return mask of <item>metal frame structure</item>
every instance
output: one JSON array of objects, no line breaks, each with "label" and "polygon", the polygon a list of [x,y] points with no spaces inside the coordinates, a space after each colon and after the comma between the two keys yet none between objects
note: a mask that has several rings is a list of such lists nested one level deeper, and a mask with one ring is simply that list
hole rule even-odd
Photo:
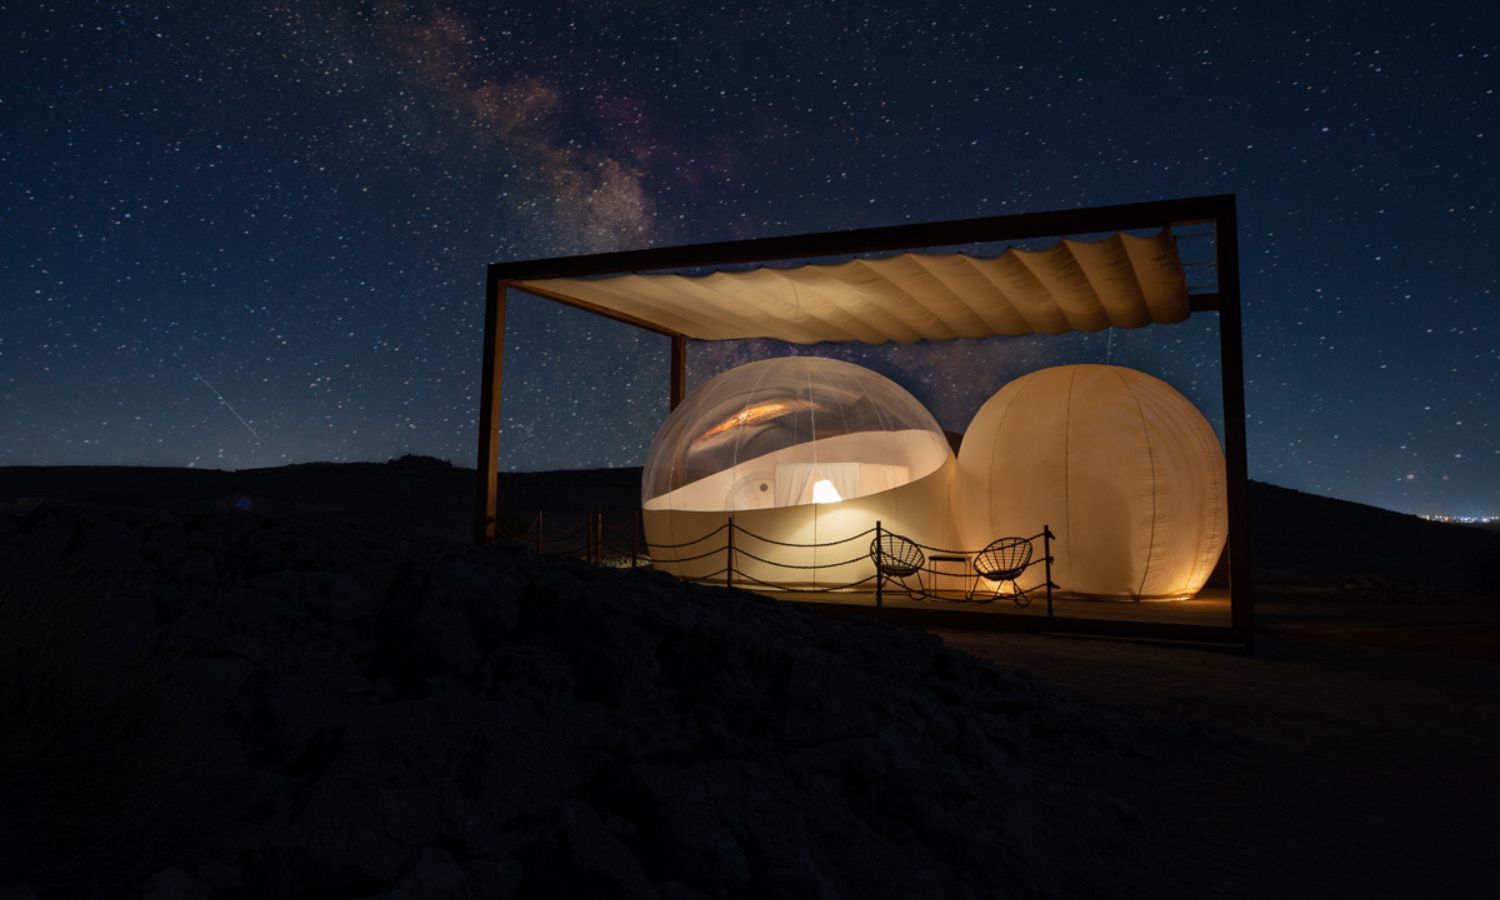
[{"label": "metal frame structure", "polygon": [[[1231,624],[1228,628],[1100,620],[1052,620],[1048,630],[1235,643],[1250,646],[1253,623],[1240,287],[1236,201],[1232,194],[1034,213],[491,264],[487,273],[474,536],[477,543],[490,543],[495,537],[505,318],[508,291],[514,282],[557,277],[584,277],[795,260],[1201,224],[1214,225],[1218,292],[1189,295],[1191,311],[1218,313],[1226,465]],[[685,395],[686,336],[654,323],[528,285],[525,292],[671,337],[669,404],[675,409]],[[964,625],[974,614],[931,612],[922,624]],[[982,617],[994,628],[994,615]]]}]

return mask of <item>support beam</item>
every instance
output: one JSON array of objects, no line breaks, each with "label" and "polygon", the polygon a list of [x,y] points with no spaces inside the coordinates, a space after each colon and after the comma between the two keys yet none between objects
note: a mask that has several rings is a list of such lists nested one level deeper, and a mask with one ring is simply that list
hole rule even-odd
[{"label": "support beam", "polygon": [[1220,199],[1221,207],[1216,218],[1216,247],[1225,443],[1232,630],[1248,649],[1253,639],[1252,567],[1248,507],[1248,478],[1237,219],[1235,198],[1231,195]]},{"label": "support beam", "polygon": [[671,349],[669,409],[674,410],[679,406],[685,396],[686,336],[678,334],[673,336]]},{"label": "support beam", "polygon": [[474,540],[480,544],[494,543],[496,536],[498,453],[499,449],[498,433],[500,421],[507,282],[496,278],[491,273],[486,286],[481,398],[478,446]]},{"label": "support beam", "polygon": [[1214,219],[1228,195],[1221,195],[1055,211],[787,236],[491,264],[491,274],[500,279],[517,281],[763,262],[775,260],[804,260],[818,257],[1032,239],[1045,236],[1075,235],[1159,228],[1168,223],[1188,223]]},{"label": "support beam", "polygon": [[1191,312],[1218,312],[1220,308],[1220,295],[1216,293],[1206,293],[1202,294],[1190,294],[1188,298]]}]

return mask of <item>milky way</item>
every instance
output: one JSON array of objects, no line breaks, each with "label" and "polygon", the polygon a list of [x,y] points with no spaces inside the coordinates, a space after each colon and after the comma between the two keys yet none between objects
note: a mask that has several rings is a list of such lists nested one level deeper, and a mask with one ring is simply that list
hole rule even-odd
[{"label": "milky way", "polygon": [[[1459,514],[1500,513],[1500,302],[1497,298],[1497,14],[1491,4],[899,4],[461,3],[411,2],[182,4],[53,3],[0,6],[7,41],[0,114],[0,464],[133,463],[237,468],[316,460],[379,460],[411,451],[473,464],[484,268],[493,261],[1232,192],[1240,205],[1251,477],[1394,508]],[[639,464],[666,410],[667,340],[523,296],[510,305],[502,443],[508,469]],[[1001,383],[1027,370],[1064,361],[1114,361],[1166,377],[1219,424],[1217,337],[1209,321],[1142,331],[909,346],[812,348],[872,366],[902,382],[955,431]],[[724,367],[787,349],[758,343],[691,346],[689,387]]]}]

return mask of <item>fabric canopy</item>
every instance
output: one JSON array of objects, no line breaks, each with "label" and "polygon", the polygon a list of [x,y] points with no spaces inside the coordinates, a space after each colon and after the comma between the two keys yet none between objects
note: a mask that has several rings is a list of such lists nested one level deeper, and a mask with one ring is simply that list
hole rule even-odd
[{"label": "fabric canopy", "polygon": [[600,278],[549,278],[516,281],[516,287],[697,340],[772,338],[803,345],[825,341],[898,342],[1125,328],[1184,321],[1191,312],[1183,268],[1172,233],[1165,229],[1147,238],[1122,232],[1094,242],[1065,240],[1038,252],[1011,248],[998,257],[911,253],[832,264],[713,273],[701,276],[627,274]]}]

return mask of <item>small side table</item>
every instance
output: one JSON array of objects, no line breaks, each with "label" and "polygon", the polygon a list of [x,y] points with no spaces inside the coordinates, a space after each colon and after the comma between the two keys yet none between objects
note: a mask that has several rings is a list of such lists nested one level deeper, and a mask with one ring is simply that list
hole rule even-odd
[{"label": "small side table", "polygon": [[[955,577],[960,579],[959,591],[967,593],[966,583],[970,575],[970,560],[968,555],[955,554],[941,555],[934,554],[927,557],[931,565],[932,581],[932,589],[935,594],[939,589],[939,577]],[[939,563],[956,563],[960,568],[956,571],[946,570],[939,568]]]}]

